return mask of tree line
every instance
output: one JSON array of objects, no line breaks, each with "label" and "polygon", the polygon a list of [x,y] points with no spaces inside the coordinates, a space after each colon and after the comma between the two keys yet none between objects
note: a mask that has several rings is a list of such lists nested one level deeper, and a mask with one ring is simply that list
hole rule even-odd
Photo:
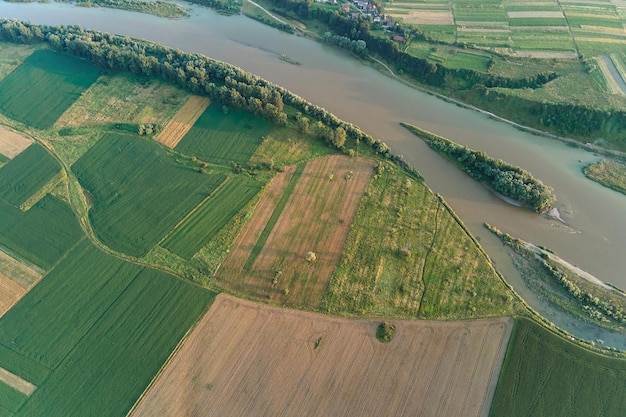
[{"label": "tree line", "polygon": [[201,54],[189,53],[154,43],[82,28],[78,26],[56,26],[36,25],[29,22],[1,18],[0,23],[0,40],[23,44],[46,43],[53,49],[86,59],[105,71],[124,71],[142,76],[159,78],[172,83],[194,94],[207,96],[225,106],[245,110],[277,124],[286,124],[288,119],[284,106],[291,106],[312,124],[319,124],[331,130],[333,139],[329,139],[331,135],[324,129],[318,128],[318,137],[326,139],[334,147],[347,152],[346,146],[347,140],[368,145],[381,155],[392,158],[390,149],[385,143],[375,139],[352,124],[341,120],[325,109],[309,102],[288,90],[230,64],[212,59]]},{"label": "tree line", "polygon": [[492,158],[483,152],[470,149],[454,142],[411,125],[402,123],[405,128],[425,140],[430,147],[450,160],[458,166],[471,177],[476,180],[484,183],[497,192],[539,212],[545,212],[556,200],[552,188],[545,185],[522,168],[509,164],[502,160]]}]

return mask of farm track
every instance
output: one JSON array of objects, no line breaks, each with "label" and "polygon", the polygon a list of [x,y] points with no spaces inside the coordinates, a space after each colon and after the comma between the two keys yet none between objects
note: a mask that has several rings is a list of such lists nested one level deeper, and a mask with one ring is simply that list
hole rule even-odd
[{"label": "farm track", "polygon": [[384,345],[374,338],[377,321],[340,319],[316,314],[265,306],[221,294],[136,406],[130,417],[140,417],[157,415],[182,417],[196,415],[224,417],[250,415],[313,416],[407,416],[420,415],[480,417],[486,416],[512,327],[512,319],[504,318],[464,322],[395,321],[396,331],[393,341]]}]

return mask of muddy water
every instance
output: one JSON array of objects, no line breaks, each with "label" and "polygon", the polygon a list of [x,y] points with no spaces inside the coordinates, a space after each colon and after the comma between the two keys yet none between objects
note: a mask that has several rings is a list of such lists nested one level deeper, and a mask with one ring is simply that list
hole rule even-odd
[{"label": "muddy water", "polygon": [[[626,210],[626,197],[587,180],[580,171],[584,165],[600,158],[583,150],[571,148],[559,142],[534,136],[474,111],[463,108],[410,88],[371,68],[362,65],[341,52],[300,37],[285,34],[241,16],[222,17],[209,10],[185,4],[192,9],[192,17],[178,20],[161,19],[151,16],[115,10],[82,8],[61,3],[45,4],[15,4],[0,2],[0,16],[29,20],[41,24],[70,24],[152,40],[186,51],[203,53],[215,59],[228,62],[283,86],[354,124],[390,145],[394,153],[400,154],[423,175],[430,187],[445,198],[478,239],[507,279],[528,300],[533,299],[512,267],[505,249],[481,225],[486,222],[524,240],[551,248],[563,258],[602,280],[626,289],[626,222],[622,217]],[[506,204],[443,160],[418,139],[398,125],[402,121],[411,123],[524,168],[555,189],[558,200],[556,205],[567,225]],[[553,313],[553,320],[575,334],[581,334],[580,327],[566,323]],[[302,65],[292,65],[277,58],[282,52],[297,59]],[[584,330],[581,337],[593,338]],[[535,308],[544,308],[538,299]]]}]

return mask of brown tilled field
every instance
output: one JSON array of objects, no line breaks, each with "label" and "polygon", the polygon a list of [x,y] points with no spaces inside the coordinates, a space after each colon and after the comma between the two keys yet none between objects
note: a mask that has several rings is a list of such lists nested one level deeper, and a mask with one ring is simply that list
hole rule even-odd
[{"label": "brown tilled field", "polygon": [[221,294],[151,386],[133,411],[130,417],[239,416],[321,416],[330,417],[399,416],[462,417],[487,416],[513,322],[508,318],[461,322],[397,321],[394,339],[385,345],[374,338],[378,321],[340,319],[309,313],[259,305]]},{"label": "brown tilled field", "polygon": [[23,136],[19,133],[15,132],[8,128],[0,125],[0,154],[12,159],[13,158],[20,153],[29,146],[34,141],[30,139]]},{"label": "brown tilled field", "polygon": [[160,134],[156,137],[156,140],[173,149],[179,143],[210,104],[209,97],[191,96],[188,100],[179,110],[163,129]]},{"label": "brown tilled field", "polygon": [[[291,170],[276,177],[252,217],[231,249],[231,253],[218,272],[216,281],[233,290],[243,292],[254,297],[301,306],[317,307],[340,257],[350,226],[373,171],[373,162],[340,155],[335,155],[314,160],[308,163],[250,271],[244,271],[243,267],[288,183]],[[314,252],[317,259],[310,263],[306,258],[309,251]]]},{"label": "brown tilled field", "polygon": [[2,251],[0,251],[0,317],[14,305],[18,301],[23,297],[25,293],[37,283],[41,277],[40,273],[21,263]]},{"label": "brown tilled field", "polygon": [[0,318],[26,293],[26,290],[18,284],[7,277],[0,272]]}]

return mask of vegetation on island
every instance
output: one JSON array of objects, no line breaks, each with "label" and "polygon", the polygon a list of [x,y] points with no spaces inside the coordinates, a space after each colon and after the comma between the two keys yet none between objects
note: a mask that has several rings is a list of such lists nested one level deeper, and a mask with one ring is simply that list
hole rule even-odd
[{"label": "vegetation on island", "polygon": [[605,158],[597,162],[590,164],[583,169],[583,173],[589,178],[607,187],[622,193],[622,194],[626,194],[626,163],[621,160],[609,158]]},{"label": "vegetation on island", "polygon": [[480,151],[473,150],[455,143],[449,140],[403,122],[402,125],[416,135],[420,137],[433,149],[446,158],[476,180],[486,184],[489,188],[498,193],[538,212],[545,212],[556,199],[551,188],[546,186],[539,180],[535,178],[528,172],[519,167],[509,164],[504,161],[492,158]]},{"label": "vegetation on island", "polygon": [[555,255],[549,250],[537,247],[507,234],[490,225],[484,226],[497,236],[508,246],[513,249],[513,262],[529,289],[556,307],[594,325],[623,332],[626,328],[626,293],[599,282],[591,282],[555,260]]}]

